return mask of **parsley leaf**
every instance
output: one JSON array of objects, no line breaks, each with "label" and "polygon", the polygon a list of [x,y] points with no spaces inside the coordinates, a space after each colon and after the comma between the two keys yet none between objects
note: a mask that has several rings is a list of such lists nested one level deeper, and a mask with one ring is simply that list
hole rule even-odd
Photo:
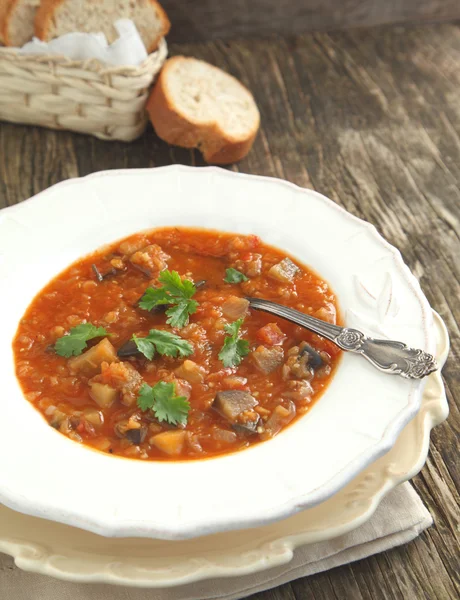
[{"label": "parsley leaf", "polygon": [[224,327],[225,332],[229,334],[229,336],[225,338],[223,346],[218,356],[223,363],[224,367],[231,367],[238,366],[241,362],[244,356],[246,356],[249,352],[249,342],[246,340],[240,339],[240,328],[243,322],[243,318],[241,318],[236,321]]},{"label": "parsley leaf", "polygon": [[192,297],[196,291],[196,288],[193,282],[187,279],[182,280],[178,272],[174,271],[164,270],[159,274],[158,280],[163,284],[163,288],[172,296],[188,299]]},{"label": "parsley leaf", "polygon": [[132,339],[135,343],[138,350],[148,359],[152,361],[155,351],[162,355],[174,357],[180,356],[183,357],[188,356],[193,353],[193,347],[188,341],[173,333],[167,331],[151,329],[146,337],[142,338],[133,335]]},{"label": "parsley leaf", "polygon": [[248,277],[241,272],[233,268],[227,268],[226,271],[226,276],[224,279],[225,282],[230,283],[240,283],[246,281],[248,281]]},{"label": "parsley leaf", "polygon": [[163,270],[158,277],[159,282],[163,284],[162,287],[157,288],[149,287],[144,294],[139,302],[139,306],[146,310],[151,310],[156,306],[167,304],[172,306],[166,312],[168,317],[167,323],[174,327],[181,328],[188,324],[189,320],[189,315],[196,312],[198,305],[196,301],[191,299],[196,291],[196,287],[192,281],[185,279],[183,281],[177,271]]},{"label": "parsley leaf", "polygon": [[175,305],[170,308],[165,312],[168,317],[166,322],[173,327],[181,328],[187,324],[189,320],[189,315],[195,313],[199,304],[194,300],[181,300]]},{"label": "parsley leaf", "polygon": [[54,347],[57,354],[64,357],[69,358],[72,356],[80,355],[87,346],[87,341],[97,337],[109,335],[104,327],[97,327],[90,323],[84,323],[70,329],[69,334],[65,335],[57,340]]},{"label": "parsley leaf", "polygon": [[155,347],[153,343],[146,338],[140,338],[135,335],[133,335],[132,339],[135,343],[138,350],[149,360],[153,360],[155,352]]},{"label": "parsley leaf", "polygon": [[152,310],[154,307],[170,303],[170,297],[166,294],[165,290],[161,288],[157,288],[149,287],[147,289],[138,303],[141,308],[148,311]]},{"label": "parsley leaf", "polygon": [[175,384],[161,381],[152,387],[145,383],[140,389],[137,404],[142,411],[152,410],[159,422],[166,421],[171,424],[175,425],[179,424],[186,425],[190,405],[186,398],[182,396],[176,396]]}]

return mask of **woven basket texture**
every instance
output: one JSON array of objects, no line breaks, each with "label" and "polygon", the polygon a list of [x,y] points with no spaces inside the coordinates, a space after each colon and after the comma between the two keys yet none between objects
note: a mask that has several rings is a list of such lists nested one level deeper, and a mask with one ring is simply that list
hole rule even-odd
[{"label": "woven basket texture", "polygon": [[167,56],[167,44],[163,38],[158,48],[140,66],[106,66],[95,60],[75,62],[65,57],[21,54],[17,49],[0,47],[0,119],[16,123],[34,124],[56,129],[69,130],[93,135],[101,139],[131,141],[140,136],[145,129],[148,120],[145,107],[149,91]]}]

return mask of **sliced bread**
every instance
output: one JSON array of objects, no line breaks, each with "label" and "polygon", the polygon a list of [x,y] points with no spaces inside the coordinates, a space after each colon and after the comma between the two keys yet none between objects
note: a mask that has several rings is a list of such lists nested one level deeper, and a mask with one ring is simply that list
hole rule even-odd
[{"label": "sliced bread", "polygon": [[100,32],[104,33],[109,43],[114,42],[118,35],[113,23],[119,19],[125,18],[130,19],[134,22],[149,53],[157,49],[160,39],[166,35],[170,28],[170,23],[165,12],[156,0],[42,0],[35,21],[35,35],[42,40],[48,41],[67,33],[78,31],[78,32],[93,33]]},{"label": "sliced bread", "polygon": [[154,128],[158,136],[168,143],[188,148],[199,148],[207,163],[224,164],[232,163],[244,158],[251,148],[260,124],[260,115],[252,95],[237,79],[218,68],[200,60],[181,56],[177,56],[168,60],[162,70],[147,103],[147,109]]},{"label": "sliced bread", "polygon": [[20,47],[32,39],[34,32],[34,21],[37,10],[40,4],[40,0],[3,0],[4,6],[5,4],[3,21],[1,16],[2,12],[1,6],[2,0],[0,0],[0,36],[3,40],[4,44],[8,46]]},{"label": "sliced bread", "polygon": [[5,43],[4,32],[5,20],[7,11],[11,0],[0,0],[0,44],[4,44]]}]

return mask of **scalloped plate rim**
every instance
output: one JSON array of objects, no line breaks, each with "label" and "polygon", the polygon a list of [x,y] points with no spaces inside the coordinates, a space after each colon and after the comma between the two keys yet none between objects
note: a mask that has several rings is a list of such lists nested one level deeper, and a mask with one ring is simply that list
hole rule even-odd
[{"label": "scalloped plate rim", "polygon": [[[202,521],[203,518],[181,522],[177,528],[168,524],[166,528],[157,524],[133,520],[123,520],[99,515],[95,517],[82,516],[75,510],[60,510],[59,515],[53,504],[43,506],[24,497],[20,497],[11,490],[0,491],[0,499],[4,504],[31,516],[50,518],[59,522],[79,527],[107,537],[125,537],[134,533],[139,537],[152,537],[164,539],[186,539],[218,532],[259,526],[279,520],[322,502],[344,486],[368,465],[390,450],[403,428],[419,409],[421,388],[412,392],[412,399],[387,428],[382,436],[367,452],[350,462],[347,466],[317,488],[300,497],[290,499],[281,504],[266,510],[263,517],[257,518],[239,515],[231,520],[227,518]],[[368,231],[376,241],[390,253],[397,268],[402,271],[405,281],[418,301],[425,321],[432,312],[418,282],[402,259],[401,253],[381,236],[373,225],[353,215],[323,195],[313,190],[302,188],[292,183],[276,178],[236,173],[215,167],[198,168],[174,165],[149,169],[137,169],[105,171],[94,173],[81,178],[70,179],[57,184],[18,205],[8,207],[0,213],[0,225],[4,214],[19,212],[27,208],[30,202],[43,202],[48,194],[67,186],[82,184],[86,180],[107,177],[134,176],[151,171],[160,171],[213,172],[225,177],[254,179],[294,190],[296,193],[313,195],[348,219],[357,223]],[[424,325],[425,336],[428,331]],[[50,511],[55,513],[50,516]]]},{"label": "scalloped plate rim", "polygon": [[[105,572],[101,570],[97,573],[90,574],[59,570],[49,563],[50,555],[33,558],[33,543],[27,548],[27,543],[14,541],[2,540],[0,523],[0,551],[12,556],[17,567],[26,571],[47,575],[64,581],[86,583],[105,583],[143,588],[173,587],[221,577],[234,577],[267,570],[288,563],[292,560],[294,550],[301,546],[330,539],[347,533],[369,520],[384,496],[398,485],[416,475],[424,465],[428,452],[431,429],[446,419],[449,411],[443,383],[440,371],[430,376],[440,384],[441,395],[436,398],[436,404],[426,407],[422,424],[423,436],[417,460],[408,470],[396,477],[387,476],[378,489],[368,500],[368,507],[363,513],[351,521],[334,528],[300,533],[272,540],[268,544],[282,546],[282,552],[270,555],[259,548],[260,557],[256,562],[242,567],[219,567],[215,566],[197,567],[195,571],[178,579],[162,580],[157,583],[152,577],[143,579],[139,577],[117,576],[112,571]],[[444,351],[438,358],[441,369],[446,360],[449,348],[449,339],[446,327],[441,317],[433,310],[437,328],[444,341]],[[371,472],[373,463],[365,470]]]}]

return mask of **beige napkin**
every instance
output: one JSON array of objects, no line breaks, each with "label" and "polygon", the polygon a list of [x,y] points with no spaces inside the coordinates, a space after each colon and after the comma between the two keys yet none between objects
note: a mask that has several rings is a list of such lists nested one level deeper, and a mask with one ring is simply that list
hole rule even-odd
[{"label": "beige napkin", "polygon": [[140,589],[99,584],[76,584],[55,580],[49,577],[20,571],[15,565],[12,558],[0,553],[0,598],[11,600],[209,600],[237,600],[301,577],[324,571],[343,564],[355,561],[411,541],[432,523],[432,518],[409,483],[404,483],[388,494],[369,521],[353,531],[336,539],[304,546],[296,550],[292,561],[285,565],[252,575],[206,581],[168,589]]}]

